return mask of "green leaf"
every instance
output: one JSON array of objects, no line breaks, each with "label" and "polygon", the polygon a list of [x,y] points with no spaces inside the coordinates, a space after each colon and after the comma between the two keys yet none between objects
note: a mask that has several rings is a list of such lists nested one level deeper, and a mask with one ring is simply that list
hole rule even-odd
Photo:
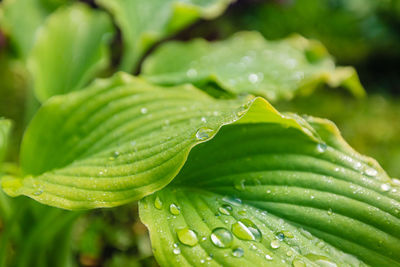
[{"label": "green leaf", "polygon": [[[23,138],[21,153],[21,166],[25,176],[3,178],[2,185],[5,192],[13,196],[24,194],[43,203],[63,208],[74,209],[115,206],[139,199],[165,186],[174,178],[185,161],[190,150],[193,146],[212,137],[221,126],[236,121],[245,109],[242,105],[249,99],[219,101],[189,85],[167,88],[157,87],[121,72],[109,80],[99,80],[84,90],[61,96],[55,96],[45,103],[33,119]],[[273,119],[278,115],[271,115]]]},{"label": "green leaf", "polygon": [[129,72],[133,69],[146,51],[154,44],[162,39],[172,35],[200,18],[209,19],[215,18],[222,13],[233,0],[208,0],[204,1],[194,0],[148,0],[144,1],[140,0],[96,0],[98,4],[108,10],[114,15],[116,22],[121,29],[123,41],[123,57],[120,65],[120,69]]},{"label": "green leaf", "polygon": [[8,145],[10,132],[12,127],[12,123],[11,121],[6,119],[0,118],[0,163],[2,162],[4,158],[7,151],[7,147]]},{"label": "green leaf", "polygon": [[308,40],[300,36],[295,36],[279,41],[268,41],[256,32],[241,32],[224,41],[214,42],[208,42],[202,39],[198,39],[190,42],[169,42],[161,46],[150,56],[145,61],[143,67],[143,76],[147,79],[158,84],[171,85],[186,83],[192,83],[202,86],[211,83],[215,83],[227,92],[236,94],[247,93],[263,96],[272,101],[283,98],[291,98],[297,93],[309,93],[322,83],[327,83],[330,87],[345,86],[356,96],[361,96],[365,94],[354,69],[350,67],[336,67],[331,57],[319,42]]},{"label": "green leaf", "polygon": [[50,13],[63,3],[69,2],[66,0],[53,1],[49,0],[4,0],[1,5],[0,22],[2,27],[10,36],[12,42],[20,56],[25,59],[28,55],[34,43],[37,30],[42,24]]},{"label": "green leaf", "polygon": [[68,7],[64,7],[59,9],[49,17],[44,26],[39,30],[36,41],[29,58],[28,65],[33,77],[34,82],[35,92],[38,98],[42,102],[54,95],[63,94],[80,89],[96,75],[107,67],[109,63],[109,51],[108,46],[114,33],[113,25],[110,18],[105,12],[91,9],[87,6],[83,4],[75,4]]},{"label": "green leaf", "polygon": [[[329,121],[308,117],[306,122],[297,118],[303,128],[286,127],[279,122],[229,125],[223,128],[211,141],[201,144],[193,149],[185,165],[173,182],[164,189],[140,201],[140,213],[142,221],[148,226],[156,259],[163,266],[200,266],[203,262],[213,266],[366,266],[400,266],[400,189],[398,180],[391,180],[373,159],[359,155],[344,142],[335,126]],[[311,138],[306,129],[315,131],[319,138]],[[294,116],[286,113],[287,118]]]}]

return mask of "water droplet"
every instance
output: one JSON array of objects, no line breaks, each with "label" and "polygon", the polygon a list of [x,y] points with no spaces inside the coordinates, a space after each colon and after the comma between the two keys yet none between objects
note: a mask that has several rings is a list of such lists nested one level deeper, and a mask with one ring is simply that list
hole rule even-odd
[{"label": "water droplet", "polygon": [[232,207],[226,204],[224,204],[220,207],[218,208],[220,209],[218,209],[220,213],[226,215],[230,215],[230,211],[232,211]]},{"label": "water droplet", "polygon": [[386,192],[390,190],[391,188],[392,187],[388,184],[382,184],[380,188],[381,188],[382,191]]},{"label": "water droplet", "polygon": [[41,188],[40,188],[34,192],[33,195],[38,196],[42,194],[44,190]]},{"label": "water droplet", "polygon": [[309,197],[312,199],[314,199],[316,197],[312,195],[312,196]]},{"label": "water droplet", "polygon": [[194,231],[187,228],[182,228],[184,229],[178,229],[177,232],[177,236],[180,242],[186,245],[191,246],[195,246],[198,242],[197,234]]},{"label": "water droplet", "polygon": [[259,80],[259,78],[257,74],[253,73],[251,73],[250,75],[249,73],[248,79],[250,83],[254,83],[253,84],[258,82]]},{"label": "water droplet", "polygon": [[317,146],[317,151],[320,153],[322,153],[326,151],[327,149],[327,145],[324,143],[318,143]]},{"label": "water droplet", "polygon": [[235,188],[236,189],[240,191],[244,191],[245,189],[245,179],[240,180],[236,181],[235,182],[234,186]]},{"label": "water droplet", "polygon": [[294,259],[292,263],[293,267],[306,267],[306,265],[302,260],[298,259]]},{"label": "water droplet", "polygon": [[375,177],[378,173],[377,170],[376,170],[372,168],[368,168],[365,170],[365,174],[371,177]]},{"label": "water droplet", "polygon": [[265,256],[266,260],[271,261],[273,260],[273,257],[271,255],[267,254]]},{"label": "water droplet", "polygon": [[255,224],[251,221],[247,219],[242,219],[232,225],[232,231],[234,235],[243,240],[257,240],[257,241],[261,240],[261,236],[262,236],[260,231]]},{"label": "water droplet", "polygon": [[278,240],[273,240],[272,242],[271,240],[270,246],[274,249],[276,249],[280,247],[280,241]]},{"label": "water droplet", "polygon": [[196,69],[190,68],[186,73],[187,77],[192,78],[196,77],[197,75],[198,74]]},{"label": "water droplet", "polygon": [[320,266],[329,267],[337,267],[337,264],[331,261],[328,257],[320,255],[312,254],[308,254],[304,256],[318,265]]},{"label": "water droplet", "polygon": [[199,140],[206,140],[210,138],[211,138],[211,137],[214,132],[214,130],[207,128],[200,128],[196,133],[196,139]]},{"label": "water droplet", "polygon": [[162,209],[163,204],[160,198],[159,197],[158,195],[155,199],[154,204],[155,207],[160,210],[161,209]]},{"label": "water droplet", "polygon": [[242,203],[241,199],[232,197],[223,197],[222,199],[223,201],[228,203],[234,206],[240,206]]},{"label": "water droplet", "polygon": [[206,262],[204,261],[206,260],[202,259],[201,258],[200,263],[204,264]]},{"label": "water droplet", "polygon": [[176,255],[180,254],[181,252],[180,248],[178,247],[177,247],[173,249],[173,253]]},{"label": "water droplet", "polygon": [[180,210],[179,206],[175,205],[177,204],[172,203],[169,208],[171,214],[175,215],[179,215],[180,214]]},{"label": "water droplet", "polygon": [[272,191],[268,189],[266,192],[268,194],[272,193],[270,192]]},{"label": "water droplet", "polygon": [[329,208],[327,213],[329,214],[327,215],[332,215],[333,213],[332,209],[330,208]]},{"label": "water droplet", "polygon": [[284,237],[285,237],[283,233],[281,232],[276,235],[276,236],[278,240],[283,241]]},{"label": "water droplet", "polygon": [[207,122],[207,119],[204,117],[202,117],[201,120],[204,124],[205,123]]},{"label": "water droplet", "polygon": [[140,111],[142,114],[146,114],[148,111],[148,109],[144,107],[140,109]]},{"label": "water droplet", "polygon": [[210,236],[212,243],[216,246],[220,248],[227,248],[231,246],[233,242],[233,237],[230,231],[224,228],[220,227],[213,229],[211,236]]},{"label": "water droplet", "polygon": [[293,251],[292,250],[288,250],[286,254],[288,257],[289,257],[293,255]]},{"label": "water droplet", "polygon": [[232,255],[235,257],[242,257],[244,254],[244,250],[242,248],[238,247],[232,250]]}]

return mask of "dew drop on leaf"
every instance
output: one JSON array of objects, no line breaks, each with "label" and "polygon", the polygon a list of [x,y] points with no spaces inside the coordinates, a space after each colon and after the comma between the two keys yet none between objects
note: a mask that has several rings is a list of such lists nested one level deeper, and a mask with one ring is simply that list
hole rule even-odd
[{"label": "dew drop on leaf", "polygon": [[175,215],[179,215],[180,214],[180,210],[179,206],[175,205],[177,204],[172,203],[169,208],[171,214]]},{"label": "dew drop on leaf", "polygon": [[271,240],[270,246],[274,249],[276,249],[280,247],[280,241],[278,240],[273,240],[272,242]]},{"label": "dew drop on leaf", "polygon": [[200,141],[206,140],[210,138],[214,132],[214,130],[207,128],[200,128],[196,133],[196,139],[198,140],[202,140]]},{"label": "dew drop on leaf", "polygon": [[201,120],[204,124],[205,123],[207,122],[207,119],[204,117],[202,117]]},{"label": "dew drop on leaf", "polygon": [[181,251],[179,247],[175,247],[173,250],[173,252],[176,256],[177,255],[181,253]]},{"label": "dew drop on leaf", "polygon": [[232,197],[223,197],[222,199],[223,201],[228,203],[234,206],[240,206],[242,202],[241,199]]},{"label": "dew drop on leaf", "polygon": [[257,240],[257,241],[261,240],[261,236],[262,236],[260,231],[255,224],[251,221],[247,219],[242,219],[232,225],[232,231],[234,235],[240,239],[245,240]]},{"label": "dew drop on leaf", "polygon": [[192,68],[190,68],[186,73],[187,77],[192,78],[196,77],[197,75],[197,70]]},{"label": "dew drop on leaf", "polygon": [[327,149],[327,145],[324,143],[318,143],[317,146],[317,151],[320,153],[322,153],[326,151]]},{"label": "dew drop on leaf", "polygon": [[271,261],[273,260],[273,257],[271,255],[267,254],[265,256],[266,260]]},{"label": "dew drop on leaf", "polygon": [[185,245],[191,246],[195,246],[198,242],[197,234],[194,231],[187,228],[182,228],[184,229],[178,229],[177,232],[177,236],[180,242]]},{"label": "dew drop on leaf", "polygon": [[238,247],[232,250],[232,255],[235,257],[242,257],[244,254],[244,250],[242,248]]},{"label": "dew drop on leaf", "polygon": [[160,198],[159,197],[158,195],[155,199],[154,204],[155,207],[160,210],[161,209],[162,209],[163,204]]},{"label": "dew drop on leaf", "polygon": [[318,265],[320,266],[333,267],[337,267],[337,264],[331,261],[328,257],[320,255],[312,254],[308,254],[304,256]]},{"label": "dew drop on leaf", "polygon": [[236,181],[234,185],[235,189],[239,190],[240,191],[244,191],[245,189],[245,179],[241,179],[241,180]]},{"label": "dew drop on leaf", "polygon": [[223,248],[227,248],[231,246],[233,242],[233,237],[231,233],[228,229],[220,227],[216,228],[212,231],[210,238],[212,242],[216,247]]},{"label": "dew drop on leaf", "polygon": [[232,211],[232,207],[226,204],[223,205],[218,209],[220,213],[226,215],[230,215],[230,211]]},{"label": "dew drop on leaf", "polygon": [[306,267],[306,265],[302,260],[298,259],[294,259],[292,263],[293,267]]},{"label": "dew drop on leaf", "polygon": [[381,188],[382,191],[386,192],[390,190],[391,188],[392,187],[388,184],[382,184],[380,188]]},{"label": "dew drop on leaf", "polygon": [[378,174],[377,170],[376,170],[372,168],[368,168],[364,171],[365,173],[365,174],[371,177],[374,177]]},{"label": "dew drop on leaf", "polygon": [[144,107],[140,109],[140,111],[142,114],[146,114],[148,111],[148,109]]}]

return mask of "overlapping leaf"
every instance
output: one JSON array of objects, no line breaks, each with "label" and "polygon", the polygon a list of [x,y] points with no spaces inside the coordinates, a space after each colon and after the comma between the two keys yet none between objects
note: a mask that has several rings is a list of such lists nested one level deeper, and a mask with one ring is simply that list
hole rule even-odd
[{"label": "overlapping leaf", "polygon": [[97,3],[111,12],[114,16],[118,25],[121,29],[123,37],[123,55],[120,69],[126,71],[131,71],[135,66],[143,55],[153,44],[162,39],[175,33],[200,18],[210,19],[215,17],[222,13],[233,0],[208,0],[204,1],[192,0],[148,0],[144,1],[140,0],[97,0]]},{"label": "overlapping leaf", "polygon": [[242,104],[248,100],[217,101],[192,86],[182,86],[170,88],[156,87],[126,74],[119,74],[109,80],[100,80],[84,90],[66,95],[54,97],[44,104],[33,120],[23,139],[21,155],[21,164],[26,177],[9,177],[3,180],[3,189],[11,195],[27,195],[41,202],[59,207],[74,209],[114,206],[138,199],[163,187],[174,178],[185,161],[192,146],[209,138],[223,125],[239,119],[237,113],[243,109]]},{"label": "overlapping leaf", "polygon": [[263,96],[271,100],[290,98],[297,93],[308,93],[322,83],[327,83],[330,87],[345,86],[356,96],[364,96],[364,91],[353,68],[349,67],[336,67],[331,57],[320,43],[296,36],[280,41],[267,41],[259,34],[255,32],[243,32],[235,35],[228,40],[210,43],[204,40],[200,39],[187,43],[169,42],[161,46],[143,63],[143,76],[147,79],[158,84],[171,85],[185,83],[193,83],[200,86],[215,83],[224,90],[234,94],[247,93]]},{"label": "overlapping leaf", "polygon": [[[289,128],[278,121],[271,123],[231,125],[223,128],[214,139],[193,149],[183,169],[171,184],[164,189],[142,200],[140,204],[140,215],[145,224],[149,227],[155,256],[162,266],[199,266],[203,264],[214,266],[343,266],[400,266],[400,195],[397,180],[391,180],[373,160],[357,154],[343,141],[334,125],[321,119],[307,118],[309,125],[313,127],[320,139],[310,138],[309,128]],[[242,120],[246,122],[246,114]]]},{"label": "overlapping leaf", "polygon": [[69,0],[50,1],[52,0],[5,0],[1,5],[0,16],[2,29],[6,31],[9,34],[18,54],[25,59],[28,55],[34,43],[37,30],[43,23],[48,15],[63,3],[67,3]]},{"label": "overlapping leaf", "polygon": [[33,77],[34,82],[35,92],[39,100],[44,101],[53,95],[62,94],[80,89],[97,74],[108,66],[109,60],[109,50],[108,45],[113,35],[113,26],[110,18],[105,12],[91,9],[87,6],[83,4],[74,4],[72,6],[61,8],[50,16],[43,27],[39,30],[36,41],[29,59],[28,65]]}]

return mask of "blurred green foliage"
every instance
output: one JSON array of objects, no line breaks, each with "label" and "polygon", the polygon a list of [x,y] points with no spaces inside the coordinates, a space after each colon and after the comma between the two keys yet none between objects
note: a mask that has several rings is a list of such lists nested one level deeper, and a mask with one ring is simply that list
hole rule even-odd
[{"label": "blurred green foliage", "polygon": [[[282,38],[294,32],[322,41],[340,62],[357,63],[357,68],[362,71],[361,80],[367,90],[384,93],[374,94],[361,101],[339,91],[320,91],[310,96],[297,98],[291,102],[283,101],[277,104],[277,109],[328,118],[337,124],[345,138],[359,152],[376,158],[390,176],[400,177],[400,93],[397,61],[400,57],[400,1],[394,0],[380,1],[364,0],[322,0],[254,1],[239,1],[228,10],[227,14],[214,21],[202,22],[179,35],[180,40],[196,36],[218,39],[224,38],[239,30],[257,30],[270,39]],[[0,200],[9,212],[0,219],[0,266],[28,263],[32,266],[60,266],[57,258],[63,259],[63,266],[98,266],[158,266],[152,255],[146,227],[138,220],[136,203],[111,209],[86,212],[77,219],[78,215],[47,207],[25,198],[11,199],[0,192]],[[30,78],[23,62],[31,49],[36,31],[52,11],[68,1],[56,0],[13,1],[5,0],[2,4],[4,9],[1,16],[0,41],[0,117],[12,118],[14,125],[7,161],[12,163],[18,162],[19,143],[27,121],[36,107],[32,104]],[[376,58],[379,66],[387,66],[388,73],[376,69]],[[15,171],[11,164],[6,171]]]}]

